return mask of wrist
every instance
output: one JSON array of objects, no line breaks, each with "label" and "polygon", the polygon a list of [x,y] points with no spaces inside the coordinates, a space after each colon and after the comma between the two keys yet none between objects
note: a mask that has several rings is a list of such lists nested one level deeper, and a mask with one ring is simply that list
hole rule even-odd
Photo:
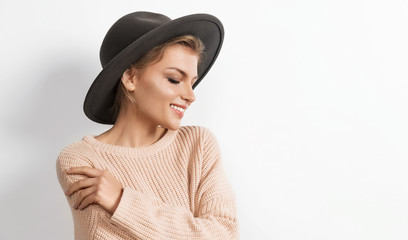
[{"label": "wrist", "polygon": [[109,212],[113,215],[113,214],[116,210],[119,205],[120,202],[122,197],[124,188],[122,187],[118,197],[117,198],[113,206],[110,210]]}]

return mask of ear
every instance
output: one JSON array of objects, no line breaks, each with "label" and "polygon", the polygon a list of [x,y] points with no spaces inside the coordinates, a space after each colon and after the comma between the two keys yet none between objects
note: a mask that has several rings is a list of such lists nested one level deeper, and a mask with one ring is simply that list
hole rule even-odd
[{"label": "ear", "polygon": [[136,88],[137,79],[138,73],[137,75],[137,70],[128,68],[123,74],[121,78],[121,80],[123,84],[128,91],[134,91]]}]

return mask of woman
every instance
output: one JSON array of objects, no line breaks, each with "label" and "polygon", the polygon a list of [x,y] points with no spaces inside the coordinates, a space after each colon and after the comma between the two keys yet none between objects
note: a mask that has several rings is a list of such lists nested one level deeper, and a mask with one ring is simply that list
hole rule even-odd
[{"label": "woman", "polygon": [[163,15],[149,12],[135,12],[122,17],[108,30],[101,47],[100,55],[103,69],[90,87],[84,103],[84,112],[93,121],[104,124],[113,124],[112,128],[97,136],[86,136],[80,141],[71,144],[62,150],[56,162],[58,178],[72,211],[76,239],[239,239],[237,214],[234,194],[223,170],[219,146],[213,133],[208,128],[197,126],[180,126],[180,121],[187,109],[195,100],[194,89],[211,67],[217,57],[223,41],[223,26],[217,18],[206,14],[195,14],[172,20]]}]

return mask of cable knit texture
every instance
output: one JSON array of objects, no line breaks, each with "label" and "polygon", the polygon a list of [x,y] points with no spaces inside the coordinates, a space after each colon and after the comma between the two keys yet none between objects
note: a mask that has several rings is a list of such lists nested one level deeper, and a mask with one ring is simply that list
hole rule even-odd
[{"label": "cable knit texture", "polygon": [[71,184],[87,177],[78,174],[69,175],[65,173],[65,169],[78,166],[86,166],[109,171],[122,185],[124,189],[120,202],[115,212],[111,214],[106,211],[98,204],[92,204],[82,210],[73,209],[74,202],[78,192],[67,197],[74,221],[75,239],[140,239],[144,240],[185,239],[206,239],[217,240],[239,239],[239,232],[235,196],[223,169],[221,154],[218,143],[214,135],[208,128],[199,126],[183,126],[175,131],[168,129],[163,137],[151,145],[138,148],[125,147],[107,144],[99,141],[92,136],[86,136],[80,141],[71,144],[63,149],[59,155],[56,164],[57,176],[64,193]]}]

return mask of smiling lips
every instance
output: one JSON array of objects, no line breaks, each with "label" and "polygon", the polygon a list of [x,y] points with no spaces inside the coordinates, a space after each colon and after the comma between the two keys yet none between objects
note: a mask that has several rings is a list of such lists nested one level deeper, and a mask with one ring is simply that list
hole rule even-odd
[{"label": "smiling lips", "polygon": [[179,117],[183,117],[184,113],[186,109],[186,107],[185,106],[179,107],[182,105],[177,106],[173,104],[170,104],[170,106],[175,112]]}]

